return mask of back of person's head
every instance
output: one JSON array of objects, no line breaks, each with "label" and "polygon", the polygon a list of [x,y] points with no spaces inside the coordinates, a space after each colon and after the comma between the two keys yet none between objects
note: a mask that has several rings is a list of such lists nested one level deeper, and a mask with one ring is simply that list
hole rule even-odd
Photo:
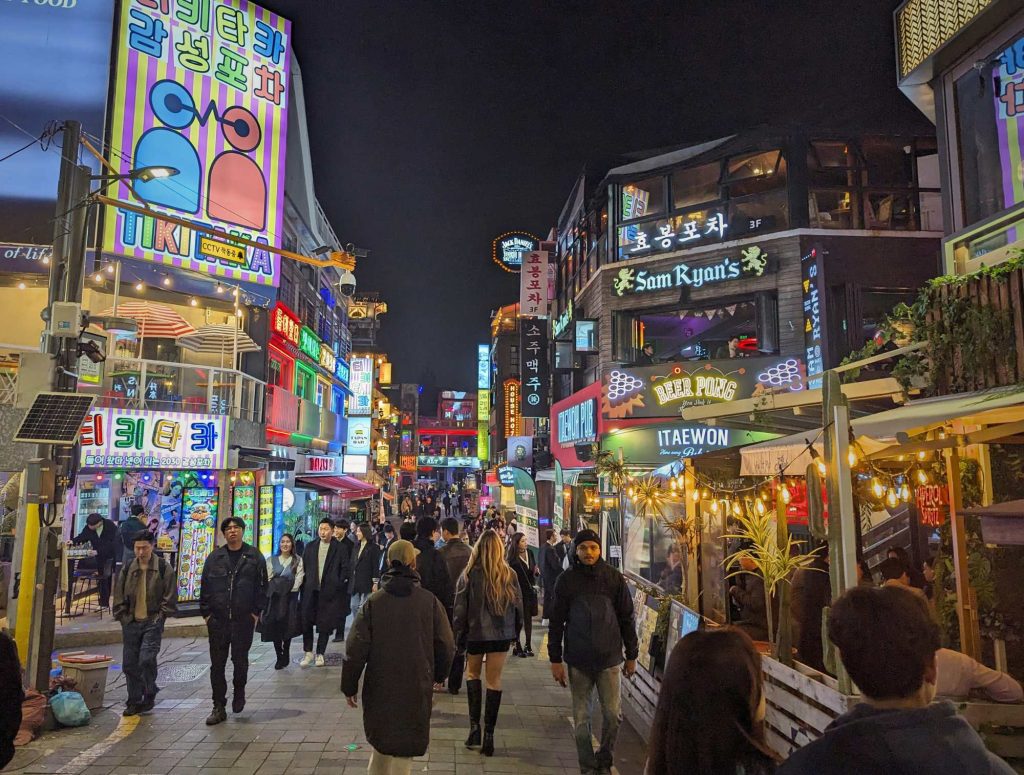
[{"label": "back of person's head", "polygon": [[898,546],[888,548],[887,557],[897,559],[909,570],[912,565],[909,554],[905,548]]},{"label": "back of person's head", "polygon": [[727,627],[714,630],[693,632],[680,640],[671,653],[664,675],[650,740],[647,772],[653,775],[734,775],[739,771],[752,774],[770,770],[774,755],[764,742],[761,661],[751,639],[741,630]]},{"label": "back of person's head", "polygon": [[498,533],[488,528],[482,533],[473,550],[464,572],[467,578],[478,567],[484,578],[484,591],[485,601],[489,610],[496,615],[503,616],[509,605],[513,603],[518,582],[515,573],[509,565],[505,557],[502,540]]},{"label": "back of person's head", "polygon": [[832,605],[828,621],[828,637],[838,649],[846,670],[865,696],[876,700],[909,698],[921,688],[927,673],[934,674],[935,652],[941,647],[939,626],[932,618],[924,599],[901,587],[856,587],[849,590]]},{"label": "back of person's head", "polygon": [[98,513],[89,513],[86,519],[86,525],[93,526],[98,524],[103,521],[103,517]]},{"label": "back of person's head", "polygon": [[438,530],[438,525],[437,520],[432,517],[423,517],[416,525],[416,537],[419,538],[431,539],[433,537],[433,533]]},{"label": "back of person's head", "polygon": [[140,504],[132,504],[130,508],[130,512],[131,516],[136,517],[142,516],[145,512],[144,507]]},{"label": "back of person's head", "polygon": [[395,528],[391,522],[386,522],[383,527],[385,534],[395,535]]},{"label": "back of person's head", "polygon": [[879,564],[878,568],[883,581],[896,580],[901,579],[907,572],[907,568],[900,559],[891,556]]},{"label": "back of person's head", "polygon": [[450,535],[459,535],[460,527],[458,519],[451,517],[447,517],[441,521],[441,528]]},{"label": "back of person's head", "polygon": [[399,536],[401,540],[413,541],[416,537],[417,533],[417,529],[415,523],[405,522],[400,525],[399,532]]}]

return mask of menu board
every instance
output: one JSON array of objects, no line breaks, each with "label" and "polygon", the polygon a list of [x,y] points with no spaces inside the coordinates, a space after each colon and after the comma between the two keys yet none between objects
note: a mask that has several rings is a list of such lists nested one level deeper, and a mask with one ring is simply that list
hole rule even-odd
[{"label": "menu board", "polygon": [[652,663],[650,651],[652,639],[657,627],[658,610],[645,606],[636,613],[638,626],[639,646],[638,662],[650,673],[652,672]]},{"label": "menu board", "polygon": [[182,502],[182,524],[178,570],[178,602],[198,601],[200,595],[201,575],[204,563],[215,547],[215,539],[218,522],[218,488],[188,488],[183,491]]},{"label": "menu board", "polygon": [[264,485],[259,488],[259,522],[258,549],[265,557],[269,557],[273,554],[274,546],[279,540],[280,536],[276,534],[277,530],[276,526],[279,521],[279,516],[282,512],[281,505],[281,488],[273,485]]},{"label": "menu board", "polygon": [[78,535],[85,527],[87,516],[91,513],[107,514],[110,507],[110,491],[109,484],[105,482],[89,482],[80,480],[78,487],[78,497],[74,528],[74,535]]},{"label": "menu board", "polygon": [[243,520],[245,524],[243,540],[252,546],[255,517],[255,503],[256,491],[254,486],[247,485],[233,487],[232,496],[232,515]]}]

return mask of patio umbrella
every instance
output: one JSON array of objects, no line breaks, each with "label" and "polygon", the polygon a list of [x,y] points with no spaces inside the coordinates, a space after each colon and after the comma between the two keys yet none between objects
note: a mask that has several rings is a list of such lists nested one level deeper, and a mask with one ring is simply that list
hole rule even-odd
[{"label": "patio umbrella", "polygon": [[195,333],[196,329],[171,307],[147,301],[123,302],[100,313],[101,316],[109,316],[126,317],[136,321],[139,326],[138,332],[140,339],[147,337],[154,338],[174,338]]},{"label": "patio umbrella", "polygon": [[236,368],[236,357],[238,353],[247,352],[256,352],[262,349],[248,334],[231,324],[208,324],[188,335],[178,337],[177,342],[183,348],[195,352],[220,354],[223,366],[224,356],[230,353],[232,357],[232,368]]}]

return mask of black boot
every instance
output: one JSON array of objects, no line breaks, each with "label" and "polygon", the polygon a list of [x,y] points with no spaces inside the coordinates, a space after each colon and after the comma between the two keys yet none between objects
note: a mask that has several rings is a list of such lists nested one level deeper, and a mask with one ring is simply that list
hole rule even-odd
[{"label": "black boot", "polygon": [[236,714],[240,713],[244,710],[246,701],[245,694],[245,688],[244,685],[240,687],[235,685],[232,706],[232,712]]},{"label": "black boot", "polygon": [[481,745],[481,730],[480,723],[482,699],[482,682],[480,679],[472,680],[466,680],[466,686],[468,701],[470,725],[470,733],[465,743],[465,747],[474,747]]},{"label": "black boot", "polygon": [[224,722],[227,718],[224,706],[223,705],[215,704],[212,712],[206,720],[206,725],[212,726]]},{"label": "black boot", "polygon": [[487,689],[486,694],[484,713],[484,730],[482,744],[480,752],[486,756],[492,756],[494,752],[494,732],[502,697],[502,692],[489,689]]}]

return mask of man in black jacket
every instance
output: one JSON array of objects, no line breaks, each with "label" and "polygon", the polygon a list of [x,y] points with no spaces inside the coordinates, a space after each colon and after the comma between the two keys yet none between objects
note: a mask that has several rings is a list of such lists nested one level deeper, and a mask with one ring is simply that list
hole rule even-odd
[{"label": "man in black jacket", "polygon": [[95,561],[99,576],[98,586],[99,594],[99,604],[101,608],[109,607],[113,564],[119,556],[120,543],[115,523],[111,520],[103,517],[98,513],[92,513],[87,516],[86,527],[70,542],[75,545],[88,544],[96,553]]},{"label": "man in black jacket", "polygon": [[544,594],[544,616],[542,624],[549,624],[549,615],[554,603],[554,590],[557,579],[563,571],[563,563],[558,554],[558,544],[556,531],[548,528],[545,533],[546,540],[540,549],[539,563]]},{"label": "man in black jacket", "polygon": [[[300,598],[303,626],[304,655],[300,667],[308,667],[315,663],[318,668],[325,665],[324,655],[332,632],[343,625],[347,615],[348,587],[351,543],[346,537],[339,541],[334,536],[334,524],[330,518],[323,518],[318,526],[319,541],[312,542],[305,547],[303,558],[304,576]],[[314,626],[317,630],[316,651],[314,656]]]},{"label": "man in black jacket", "polygon": [[[457,589],[459,580],[468,564],[472,554],[472,549],[461,539],[459,521],[454,517],[446,517],[442,522],[442,537],[445,543],[438,551],[444,561],[451,582],[452,590]],[[464,669],[465,654],[457,649],[448,678],[448,689],[450,694],[457,695],[461,689]],[[447,609],[449,622],[453,621],[454,612],[452,608]]]},{"label": "man in black jacket", "polygon": [[122,566],[127,567],[135,559],[134,544],[135,535],[148,529],[142,518],[145,514],[144,507],[140,504],[133,504],[130,508],[130,516],[125,521],[121,522],[118,528],[118,535],[123,547],[123,553]]},{"label": "man in black jacket", "polygon": [[227,544],[218,548],[207,558],[202,571],[200,595],[200,614],[207,623],[211,663],[210,671],[214,709],[206,721],[207,725],[216,725],[226,720],[226,682],[225,671],[229,650],[233,665],[233,696],[232,711],[237,714],[244,710],[248,665],[248,654],[252,643],[255,626],[265,603],[268,580],[265,559],[257,549],[243,541],[245,524],[239,517],[225,518],[220,527]]},{"label": "man in black jacket", "polygon": [[422,586],[435,595],[447,611],[452,611],[454,603],[454,586],[451,581],[445,560],[435,547],[434,543],[438,537],[438,522],[432,517],[425,517],[420,519],[416,526],[416,539],[413,543],[420,553],[417,557],[417,570],[421,578]]},{"label": "man in black jacket", "polygon": [[[571,686],[575,735],[581,772],[602,775],[610,774],[620,715],[620,673],[633,676],[638,650],[633,605],[625,580],[620,573],[602,560],[599,536],[592,529],[578,532],[573,544],[576,558],[571,567],[560,575],[555,586],[554,605],[549,614],[549,655],[553,679],[564,688],[567,682]],[[603,720],[600,748],[595,755],[592,744],[591,701],[595,687],[601,705]],[[567,676],[562,656],[569,666]]]},{"label": "man in black jacket", "polygon": [[347,519],[340,518],[333,520],[333,536],[340,551],[340,559],[339,570],[341,574],[341,588],[338,592],[339,604],[337,629],[334,640],[335,643],[343,643],[345,638],[345,625],[348,617],[351,612],[351,595],[349,590],[355,565],[356,543],[350,534],[351,524]]}]

